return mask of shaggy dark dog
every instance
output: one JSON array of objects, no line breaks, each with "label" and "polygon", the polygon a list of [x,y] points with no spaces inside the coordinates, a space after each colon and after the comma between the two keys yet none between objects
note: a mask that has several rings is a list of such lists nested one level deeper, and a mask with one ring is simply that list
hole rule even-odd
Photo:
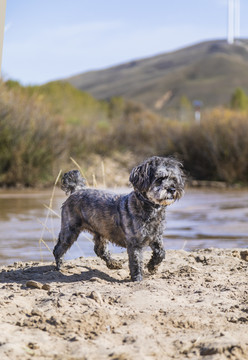
[{"label": "shaggy dark dog", "polygon": [[111,269],[121,268],[121,262],[113,259],[107,249],[108,241],[119,246],[127,248],[130,272],[133,281],[141,281],[143,267],[142,258],[142,250],[149,245],[153,251],[152,256],[147,266],[150,273],[154,273],[159,265],[165,257],[165,251],[163,247],[163,224],[165,217],[166,207],[183,196],[185,179],[181,163],[172,158],[164,158],[155,156],[148,159],[133,169],[129,179],[134,188],[132,192],[126,195],[119,195],[93,189],[86,188],[85,183],[78,170],[73,170],[63,175],[61,188],[67,193],[71,194],[62,207],[62,214],[61,229],[58,240],[53,252],[59,270],[63,256],[66,252],[77,239],[80,232],[84,230],[93,234],[94,248],[95,253],[106,262],[107,267]]}]

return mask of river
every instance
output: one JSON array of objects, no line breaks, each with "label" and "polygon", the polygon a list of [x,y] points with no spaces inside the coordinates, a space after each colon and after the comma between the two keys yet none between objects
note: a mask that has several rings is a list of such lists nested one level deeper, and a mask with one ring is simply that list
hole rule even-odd
[{"label": "river", "polygon": [[[248,190],[226,190],[186,189],[184,197],[178,202],[168,207],[164,243],[166,249],[179,249],[190,250],[199,248],[218,247],[223,248],[248,247]],[[0,264],[9,264],[16,261],[26,261],[35,260],[53,261],[52,252],[60,226],[60,206],[66,198],[63,192],[57,189],[51,203],[53,211],[47,209],[51,200],[51,191],[0,191]],[[81,234],[78,240],[66,254],[65,259],[70,259],[82,256],[94,256],[93,245],[90,234]],[[125,250],[111,245],[110,250],[114,252],[120,252]]]}]

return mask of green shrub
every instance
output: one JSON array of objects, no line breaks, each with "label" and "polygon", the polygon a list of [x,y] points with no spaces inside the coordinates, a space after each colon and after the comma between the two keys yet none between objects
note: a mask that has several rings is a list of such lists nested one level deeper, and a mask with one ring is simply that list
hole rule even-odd
[{"label": "green shrub", "polygon": [[246,94],[241,88],[237,88],[233,94],[231,98],[230,104],[231,108],[232,109],[244,111],[247,111],[248,109],[248,98]]}]

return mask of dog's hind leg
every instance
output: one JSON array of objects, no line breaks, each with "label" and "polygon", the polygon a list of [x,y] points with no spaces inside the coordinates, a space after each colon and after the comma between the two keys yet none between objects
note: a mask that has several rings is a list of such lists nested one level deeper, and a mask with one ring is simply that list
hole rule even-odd
[{"label": "dog's hind leg", "polygon": [[148,271],[152,274],[156,272],[159,265],[163,260],[165,257],[165,251],[163,247],[163,243],[162,238],[160,240],[160,238],[150,243],[150,246],[153,252],[150,260],[147,265]]},{"label": "dog's hind leg", "polygon": [[94,246],[94,250],[97,256],[98,256],[105,261],[108,268],[111,269],[121,269],[122,267],[122,262],[114,259],[112,258],[110,253],[107,249],[107,241],[100,236],[99,234],[95,234],[93,240],[95,244]]},{"label": "dog's hind leg", "polygon": [[59,270],[61,266],[63,256],[72,245],[77,239],[80,231],[70,226],[69,226],[62,228],[59,235],[57,244],[55,246],[53,252],[55,258],[56,264],[56,269]]}]

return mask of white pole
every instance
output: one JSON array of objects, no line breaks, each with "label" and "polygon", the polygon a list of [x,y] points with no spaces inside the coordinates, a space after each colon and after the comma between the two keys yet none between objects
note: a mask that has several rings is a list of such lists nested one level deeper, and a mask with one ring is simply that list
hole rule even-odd
[{"label": "white pole", "polygon": [[0,0],[0,79],[1,77],[1,73],[2,57],[3,45],[4,33],[5,23],[6,5],[6,0]]},{"label": "white pole", "polygon": [[229,44],[233,44],[234,40],[234,0],[229,0],[228,3],[228,42]]},{"label": "white pole", "polygon": [[240,37],[240,0],[235,0],[235,33],[234,35],[235,39],[241,38]]}]

